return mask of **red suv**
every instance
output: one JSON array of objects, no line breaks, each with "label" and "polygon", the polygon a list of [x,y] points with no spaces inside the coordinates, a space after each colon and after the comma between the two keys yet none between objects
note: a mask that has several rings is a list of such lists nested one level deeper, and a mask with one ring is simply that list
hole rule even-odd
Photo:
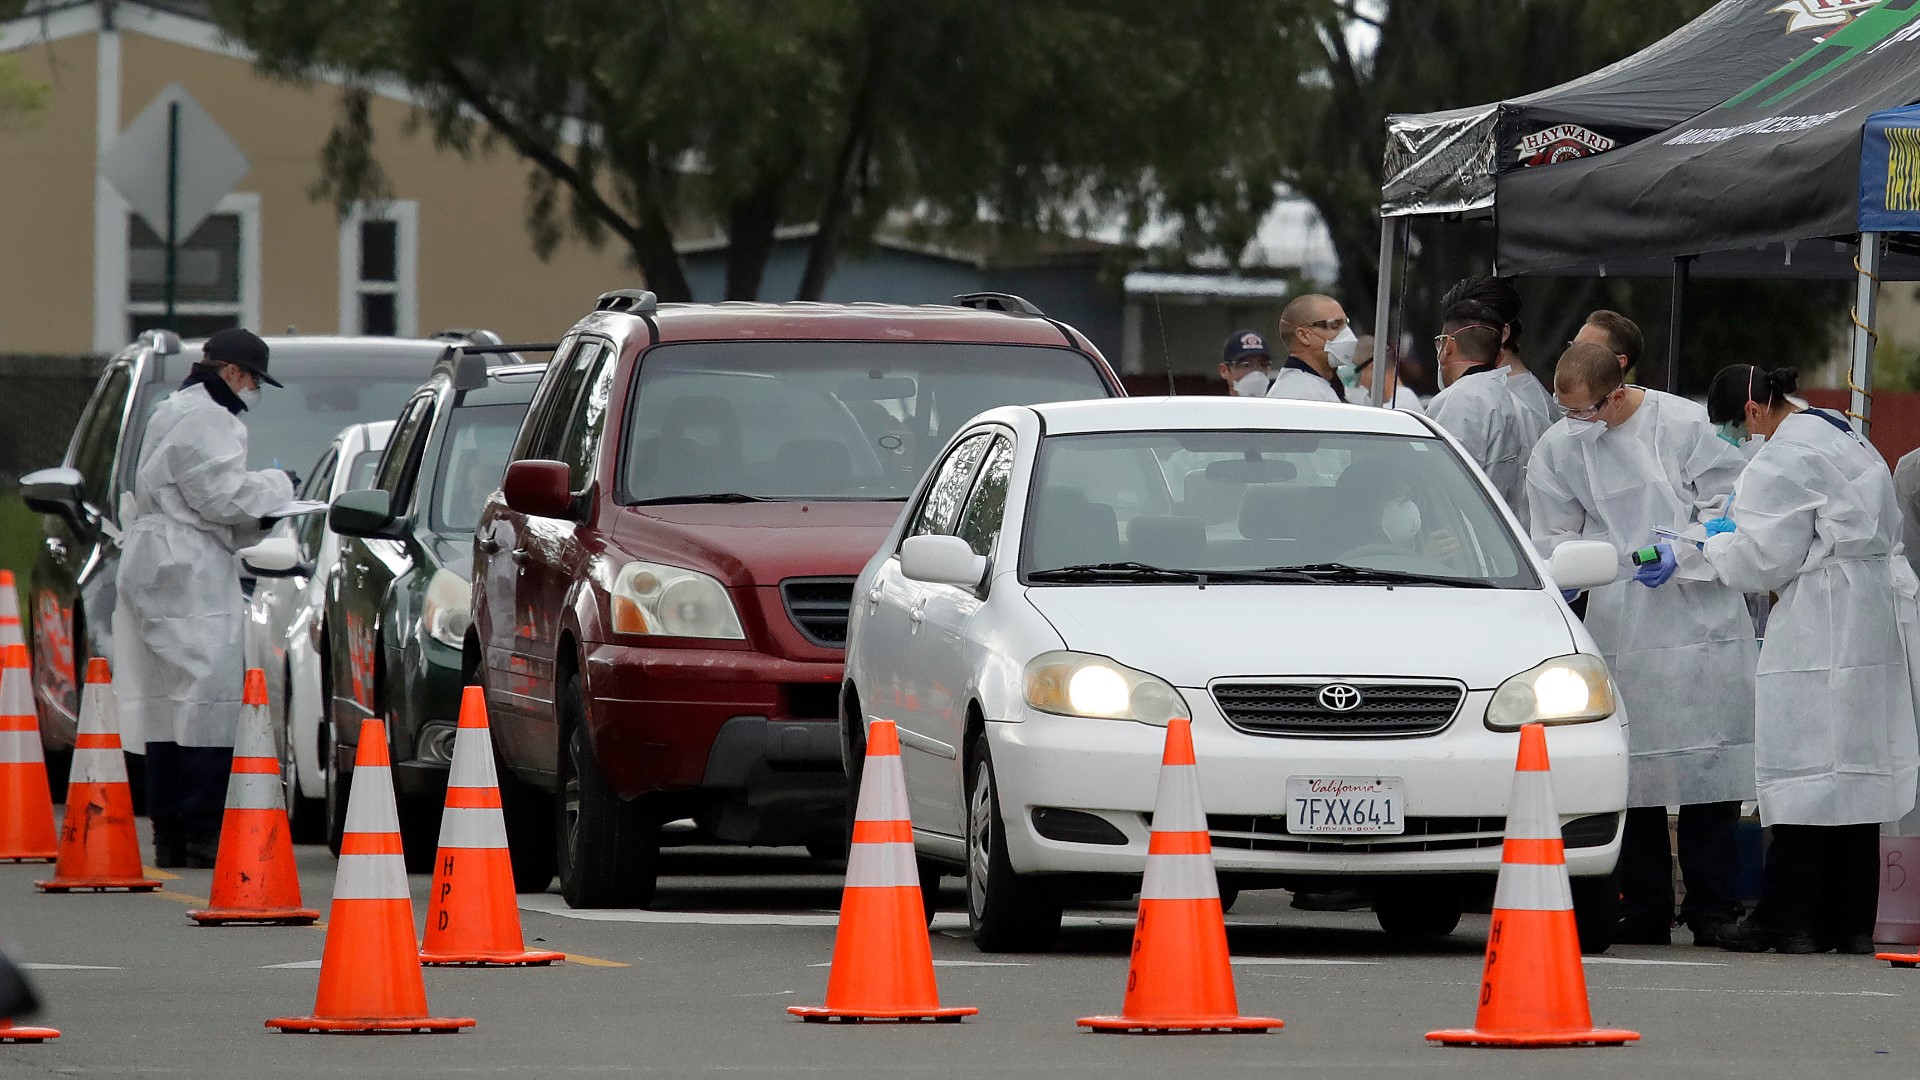
[{"label": "red suv", "polygon": [[1118,378],[1083,335],[1014,296],[972,293],[949,305],[657,304],[652,293],[624,289],[604,295],[558,348],[477,529],[467,673],[486,686],[519,887],[543,889],[556,871],[573,907],[647,905],[654,891],[661,824],[688,817],[713,839],[750,844],[805,844],[822,856],[843,850],[845,793],[838,737],[838,695],[854,578],[883,540],[931,459],[974,414],[1003,405],[1123,395]]}]

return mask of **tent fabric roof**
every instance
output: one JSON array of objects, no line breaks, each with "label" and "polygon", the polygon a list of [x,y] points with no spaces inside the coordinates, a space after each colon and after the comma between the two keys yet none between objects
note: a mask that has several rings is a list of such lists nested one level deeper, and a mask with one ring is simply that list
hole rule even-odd
[{"label": "tent fabric roof", "polygon": [[1382,199],[1386,216],[1482,210],[1494,204],[1497,174],[1596,154],[1654,135],[1714,105],[1792,57],[1874,0],[1828,0],[1818,5],[1772,0],[1725,0],[1651,46],[1612,65],[1557,86],[1503,102],[1439,112],[1389,115]]},{"label": "tent fabric roof", "polygon": [[[1750,254],[1777,266],[1785,246],[1857,234],[1862,127],[1872,113],[1920,101],[1920,0],[1887,0],[1718,105],[1657,136],[1604,155],[1544,170],[1516,171],[1498,179],[1497,262],[1500,273],[1575,272],[1625,263],[1699,254],[1724,263]],[[1897,245],[1888,276],[1911,279],[1920,269],[1908,248]]]}]

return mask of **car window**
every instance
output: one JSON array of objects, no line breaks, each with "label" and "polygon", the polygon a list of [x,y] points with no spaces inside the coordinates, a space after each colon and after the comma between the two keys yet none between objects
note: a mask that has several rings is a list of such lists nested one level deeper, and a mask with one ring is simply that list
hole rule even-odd
[{"label": "car window", "polygon": [[[1366,568],[1478,580],[1505,587],[1536,588],[1531,567],[1487,492],[1445,443],[1430,438],[1340,433],[1206,430],[1053,435],[1040,445],[1023,540],[1022,573],[1122,560],[1178,569],[1230,571],[1338,562]],[[1178,475],[1180,499],[1172,500],[1168,476]]]},{"label": "car window", "polygon": [[993,438],[992,432],[982,432],[962,440],[942,463],[922,502],[906,535],[944,534],[951,532],[955,517],[977,465]]},{"label": "car window", "polygon": [[948,440],[980,413],[999,406],[1102,397],[1110,393],[1091,357],[1067,348],[912,341],[750,341],[679,343],[655,347],[642,355],[622,438],[621,498],[627,502],[738,493],[766,499],[883,500],[908,498]]},{"label": "car window", "polygon": [[1012,440],[998,435],[979,470],[970,496],[960,516],[956,533],[968,542],[977,555],[990,555],[1001,529],[1014,457]]},{"label": "car window", "polygon": [[418,458],[431,427],[435,395],[428,393],[414,398],[407,406],[397,423],[381,461],[374,486],[389,493],[393,511],[396,515],[404,512],[410,502]]},{"label": "car window", "polygon": [[516,461],[535,457],[531,447],[542,435],[561,385],[566,382],[566,375],[573,360],[580,352],[580,346],[573,337],[562,341],[551,357],[534,392],[530,409],[511,451],[509,461]]},{"label": "car window", "polygon": [[345,490],[360,490],[372,487],[381,456],[381,451],[368,450],[357,453],[352,461]]},{"label": "car window", "polygon": [[610,362],[614,352],[602,346],[584,368],[583,386],[565,429],[557,460],[567,463],[570,471],[570,486],[573,491],[583,491],[591,480],[608,406],[613,368]]},{"label": "car window", "polygon": [[437,532],[473,532],[488,496],[500,486],[508,455],[527,408],[526,404],[499,404],[482,406],[466,406],[453,410],[442,446],[436,474],[430,526]]},{"label": "car window", "polygon": [[576,414],[576,407],[588,378],[597,368],[603,352],[608,351],[603,343],[590,340],[578,344],[564,367],[564,371],[545,404],[547,410],[526,454],[528,458],[564,461],[571,421]]},{"label": "car window", "polygon": [[[337,465],[339,446],[337,442],[330,445],[320,461],[314,465],[309,476],[304,479],[300,494],[303,499],[326,499],[330,495],[332,479]],[[297,519],[294,531],[304,558],[312,558],[317,551],[325,529],[325,514],[309,514]]]},{"label": "car window", "polygon": [[[114,473],[125,416],[125,408],[132,381],[131,365],[117,363],[106,373],[88,405],[79,427],[73,455],[73,465],[82,475],[81,499],[97,510],[110,515],[114,512]],[[128,447],[128,472],[132,469],[139,447]]]}]

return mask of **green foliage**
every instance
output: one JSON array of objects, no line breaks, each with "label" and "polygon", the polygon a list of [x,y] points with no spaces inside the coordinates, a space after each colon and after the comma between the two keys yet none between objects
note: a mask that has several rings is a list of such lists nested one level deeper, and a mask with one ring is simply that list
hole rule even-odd
[{"label": "green foliage", "polygon": [[26,77],[21,73],[17,57],[0,55],[0,131],[35,122],[44,110],[50,89],[48,85]]},{"label": "green foliage", "polygon": [[14,573],[21,600],[20,611],[28,611],[25,600],[30,572],[38,556],[45,535],[42,516],[28,509],[12,491],[0,495],[0,569],[9,569]]}]

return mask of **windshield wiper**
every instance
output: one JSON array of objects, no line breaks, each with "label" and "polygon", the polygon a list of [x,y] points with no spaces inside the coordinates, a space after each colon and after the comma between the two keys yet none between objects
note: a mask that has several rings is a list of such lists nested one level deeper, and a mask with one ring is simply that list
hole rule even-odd
[{"label": "windshield wiper", "polygon": [[1107,580],[1124,581],[1166,581],[1208,583],[1263,582],[1290,581],[1311,583],[1320,580],[1314,576],[1285,569],[1249,570],[1204,570],[1160,567],[1137,562],[1083,564],[1030,572],[1027,578],[1034,581]]},{"label": "windshield wiper", "polygon": [[688,494],[651,498],[640,500],[632,504],[641,506],[671,504],[768,502],[781,500],[735,492]]},{"label": "windshield wiper", "polygon": [[1296,573],[1320,581],[1374,582],[1396,584],[1429,584],[1467,588],[1496,588],[1494,584],[1486,580],[1364,567],[1338,562],[1318,563],[1263,568],[1267,573]]}]

